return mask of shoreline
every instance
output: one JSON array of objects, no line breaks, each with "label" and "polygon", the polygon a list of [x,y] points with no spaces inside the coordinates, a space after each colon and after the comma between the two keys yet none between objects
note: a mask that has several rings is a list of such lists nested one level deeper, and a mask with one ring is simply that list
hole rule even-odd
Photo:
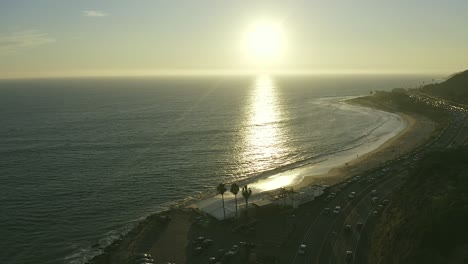
[{"label": "shoreline", "polygon": [[407,126],[396,135],[390,138],[375,149],[343,165],[338,166],[323,174],[310,176],[305,176],[302,181],[293,187],[299,189],[307,187],[318,183],[330,186],[342,182],[351,176],[376,167],[385,162],[401,156],[427,141],[435,130],[435,127],[432,120],[424,116],[413,114],[405,113],[398,111],[391,111],[388,109],[380,109],[376,107],[350,102],[351,99],[343,102],[350,104],[396,114],[402,118],[407,122]]},{"label": "shoreline", "polygon": [[[181,263],[185,262],[185,249],[189,242],[189,235],[191,227],[197,220],[201,213],[193,204],[206,198],[211,197],[214,192],[208,192],[190,199],[186,198],[168,205],[166,210],[150,214],[127,233],[102,250],[102,253],[85,262],[94,264],[115,263],[123,263],[136,253],[148,252],[161,259],[161,258]],[[341,182],[352,176],[373,168],[389,160],[396,158],[395,148],[399,148],[400,156],[429,140],[435,128],[434,123],[427,117],[379,108],[353,102],[349,100],[343,101],[345,103],[396,114],[407,122],[407,126],[396,135],[390,138],[375,149],[343,165],[335,167],[323,174],[306,176],[297,184],[289,186],[297,190],[303,188],[317,184],[333,185]]]}]

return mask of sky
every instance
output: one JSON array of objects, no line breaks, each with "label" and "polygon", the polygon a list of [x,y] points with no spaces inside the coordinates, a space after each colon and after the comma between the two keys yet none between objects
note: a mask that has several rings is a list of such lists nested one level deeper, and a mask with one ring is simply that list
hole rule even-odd
[{"label": "sky", "polygon": [[[71,76],[129,75],[173,74],[242,73],[260,71],[303,73],[450,73],[468,69],[468,0],[435,1],[431,0],[379,1],[372,0],[332,1],[229,1],[207,0],[167,1],[141,0],[137,1],[43,0],[0,0],[0,78],[56,77]],[[281,48],[273,59],[264,60],[247,55],[245,39],[259,21],[279,25]]]}]

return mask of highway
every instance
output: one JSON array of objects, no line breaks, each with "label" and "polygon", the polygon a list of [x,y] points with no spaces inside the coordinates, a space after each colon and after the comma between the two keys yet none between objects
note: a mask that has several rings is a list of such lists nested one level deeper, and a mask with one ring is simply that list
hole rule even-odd
[{"label": "highway", "polygon": [[[303,228],[297,232],[301,234],[302,239],[298,239],[291,252],[291,263],[366,263],[367,257],[367,245],[368,235],[372,233],[373,225],[380,216],[381,206],[385,211],[385,206],[381,201],[390,199],[396,189],[403,184],[414,164],[430,152],[456,147],[463,144],[468,138],[468,120],[464,111],[453,111],[444,104],[444,109],[452,113],[452,121],[436,136],[431,141],[396,159],[362,174],[353,176],[351,180],[331,187],[329,193],[336,193],[336,197],[322,204],[317,211],[316,216],[312,218],[309,224],[305,224]],[[297,250],[301,244],[307,245],[305,254],[299,254]],[[341,206],[342,210],[337,215],[332,212],[335,206]],[[348,198],[351,191],[356,193],[355,198]],[[377,202],[371,201],[374,196],[378,197]],[[361,228],[356,228],[358,222],[363,224]],[[378,191],[376,195],[370,194],[374,190]],[[347,256],[347,251],[353,252]],[[350,229],[345,226],[350,225]]]}]

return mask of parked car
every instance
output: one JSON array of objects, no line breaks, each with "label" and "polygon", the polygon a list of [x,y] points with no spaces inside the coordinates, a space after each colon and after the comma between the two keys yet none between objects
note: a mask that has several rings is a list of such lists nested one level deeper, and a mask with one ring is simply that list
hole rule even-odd
[{"label": "parked car", "polygon": [[371,191],[371,195],[373,196],[376,196],[377,194],[377,189],[376,191],[375,189]]},{"label": "parked car", "polygon": [[336,206],[333,212],[335,214],[339,214],[341,211],[341,207],[340,206]]},{"label": "parked car", "polygon": [[134,255],[134,264],[139,264],[154,263],[154,259],[153,259],[151,254],[145,253],[142,253]]},{"label": "parked car", "polygon": [[353,199],[355,197],[356,193],[355,192],[351,192],[348,197],[351,199]]}]

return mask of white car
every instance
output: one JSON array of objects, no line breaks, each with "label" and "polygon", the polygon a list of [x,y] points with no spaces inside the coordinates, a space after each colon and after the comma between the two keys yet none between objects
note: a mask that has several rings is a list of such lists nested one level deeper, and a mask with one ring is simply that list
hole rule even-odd
[{"label": "white car", "polygon": [[336,206],[333,212],[335,214],[339,214],[341,211],[341,207],[340,206]]},{"label": "white car", "polygon": [[231,253],[232,251],[235,256],[237,254],[239,250],[239,246],[237,245],[233,245],[230,251]]},{"label": "white car", "polygon": [[377,189],[376,191],[375,189],[371,191],[371,195],[373,196],[376,196],[377,194]]},{"label": "white car", "polygon": [[298,254],[300,255],[304,255],[305,254],[306,246],[305,244],[301,244],[298,250]]},{"label": "white car", "polygon": [[346,251],[346,255],[345,256],[346,262],[348,262],[348,263],[352,261],[353,257],[353,252],[351,251]]},{"label": "white car", "polygon": [[348,197],[351,199],[353,199],[355,197],[356,193],[355,192],[351,192]]}]

